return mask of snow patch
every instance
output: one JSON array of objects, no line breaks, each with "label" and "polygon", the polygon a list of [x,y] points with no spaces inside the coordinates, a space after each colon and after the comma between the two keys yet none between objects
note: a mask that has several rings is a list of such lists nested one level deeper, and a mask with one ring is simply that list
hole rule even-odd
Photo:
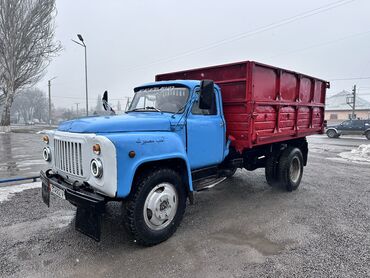
[{"label": "snow patch", "polygon": [[28,189],[41,188],[41,182],[33,182],[35,183],[31,183],[15,185],[0,187],[0,203],[11,199],[15,194],[23,191]]},{"label": "snow patch", "polygon": [[329,157],[325,159],[340,163],[349,164],[347,163],[362,165],[367,165],[370,163],[366,161],[361,161],[349,160],[344,158],[338,157]]},{"label": "snow patch", "polygon": [[359,148],[354,149],[349,152],[343,152],[339,154],[339,156],[345,159],[351,160],[353,161],[370,162],[370,144],[363,144],[358,147]]}]

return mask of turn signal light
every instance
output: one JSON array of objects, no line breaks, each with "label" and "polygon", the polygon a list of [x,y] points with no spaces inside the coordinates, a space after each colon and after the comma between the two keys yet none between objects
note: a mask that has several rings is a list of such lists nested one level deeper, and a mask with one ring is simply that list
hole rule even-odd
[{"label": "turn signal light", "polygon": [[44,135],[42,139],[44,143],[48,144],[49,142],[49,137],[45,135],[45,137]]},{"label": "turn signal light", "polygon": [[93,152],[98,155],[101,153],[101,148],[99,144],[95,144],[94,146],[93,144]]}]

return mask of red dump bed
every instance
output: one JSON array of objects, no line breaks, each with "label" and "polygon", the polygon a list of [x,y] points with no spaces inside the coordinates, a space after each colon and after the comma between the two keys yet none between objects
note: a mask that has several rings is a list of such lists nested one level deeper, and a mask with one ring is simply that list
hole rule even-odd
[{"label": "red dump bed", "polygon": [[260,145],[323,133],[324,127],[324,116],[325,96],[329,83],[323,80],[295,72],[251,61],[242,62],[170,73],[157,75],[156,81],[183,79],[188,80],[197,80],[208,79],[212,80],[221,88],[223,101],[223,109],[227,127],[227,135],[232,139],[232,144],[238,151]]}]

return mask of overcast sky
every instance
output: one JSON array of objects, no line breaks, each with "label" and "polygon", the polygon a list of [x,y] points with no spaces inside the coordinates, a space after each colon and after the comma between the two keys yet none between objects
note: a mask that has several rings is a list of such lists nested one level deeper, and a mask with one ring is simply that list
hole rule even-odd
[{"label": "overcast sky", "polygon": [[[47,80],[57,76],[52,82],[52,96],[54,105],[71,107],[76,102],[80,103],[80,107],[85,106],[84,67],[83,48],[73,43],[70,39],[77,39],[76,33],[82,34],[87,45],[88,55],[88,77],[90,106],[96,106],[97,95],[108,89],[113,105],[120,99],[122,104],[127,96],[132,96],[134,87],[154,80],[154,74],[185,69],[246,60],[253,60],[282,67],[329,80],[334,79],[365,77],[370,77],[370,1],[364,0],[343,1],[333,0],[312,0],[308,1],[286,0],[275,1],[267,0],[252,1],[242,0],[219,1],[215,0],[131,0],[122,1],[116,0],[81,0],[77,1],[57,0],[56,39],[62,42],[64,50],[51,64],[45,77],[37,86],[47,92]],[[370,78],[361,80],[331,80],[330,95],[345,89],[350,91],[354,83],[360,88],[359,94],[370,101]]]}]

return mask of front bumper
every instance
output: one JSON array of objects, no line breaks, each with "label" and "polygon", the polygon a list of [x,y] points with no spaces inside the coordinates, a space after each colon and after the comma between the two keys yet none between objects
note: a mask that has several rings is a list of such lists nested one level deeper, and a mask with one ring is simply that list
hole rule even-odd
[{"label": "front bumper", "polygon": [[77,230],[94,239],[100,242],[101,226],[101,216],[104,211],[105,205],[108,200],[107,198],[94,192],[84,185],[71,184],[64,180],[61,176],[54,174],[49,170],[45,172],[41,171],[40,176],[42,183],[42,199],[46,205],[50,206],[50,200],[51,186],[55,187],[64,192],[65,199],[77,207],[75,226],[76,230]]}]

